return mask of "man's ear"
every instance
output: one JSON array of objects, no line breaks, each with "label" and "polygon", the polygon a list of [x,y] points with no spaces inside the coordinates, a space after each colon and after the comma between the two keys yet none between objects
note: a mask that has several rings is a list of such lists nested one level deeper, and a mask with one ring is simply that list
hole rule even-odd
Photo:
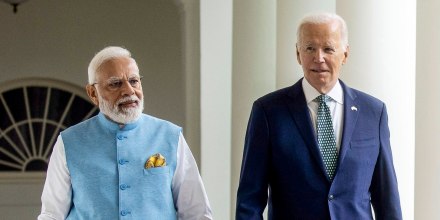
[{"label": "man's ear", "polygon": [[299,51],[298,44],[296,44],[296,50],[297,60],[300,65],[301,65],[301,63]]},{"label": "man's ear", "polygon": [[87,85],[86,86],[86,90],[89,97],[92,102],[97,106],[99,106],[98,96],[97,92],[96,87],[90,84],[89,84]]},{"label": "man's ear", "polygon": [[342,62],[342,64],[345,64],[349,55],[349,47],[347,44],[346,49],[344,53],[344,58]]}]

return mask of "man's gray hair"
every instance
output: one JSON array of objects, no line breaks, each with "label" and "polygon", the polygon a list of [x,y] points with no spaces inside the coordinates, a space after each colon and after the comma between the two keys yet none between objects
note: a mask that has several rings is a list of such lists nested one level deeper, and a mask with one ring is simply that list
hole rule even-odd
[{"label": "man's gray hair", "polygon": [[103,49],[96,54],[92,59],[88,67],[88,80],[89,84],[92,84],[96,82],[96,74],[100,66],[105,62],[112,59],[119,58],[131,58],[132,60],[131,54],[127,49],[120,47],[114,46],[110,46]]},{"label": "man's gray hair", "polygon": [[297,42],[301,44],[301,32],[304,25],[309,24],[326,24],[330,23],[334,21],[338,21],[340,25],[341,37],[342,45],[344,49],[345,50],[348,45],[348,29],[346,23],[344,19],[338,15],[333,13],[322,12],[320,13],[316,13],[307,15],[303,17],[298,26],[297,33]]}]

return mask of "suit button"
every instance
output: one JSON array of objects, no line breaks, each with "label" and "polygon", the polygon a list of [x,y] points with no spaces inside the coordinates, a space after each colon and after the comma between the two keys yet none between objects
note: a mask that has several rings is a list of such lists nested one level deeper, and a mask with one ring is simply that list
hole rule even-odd
[{"label": "suit button", "polygon": [[334,197],[331,193],[331,195],[329,195],[328,200],[330,201],[334,199]]},{"label": "suit button", "polygon": [[122,140],[123,138],[123,136],[122,135],[118,135],[117,138],[118,140]]}]

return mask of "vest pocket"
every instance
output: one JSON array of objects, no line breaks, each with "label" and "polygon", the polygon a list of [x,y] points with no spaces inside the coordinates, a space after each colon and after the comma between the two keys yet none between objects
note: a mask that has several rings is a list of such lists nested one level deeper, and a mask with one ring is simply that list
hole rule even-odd
[{"label": "vest pocket", "polygon": [[164,174],[168,174],[170,172],[170,168],[168,166],[164,166],[162,167],[158,167],[146,169],[144,167],[144,175],[153,175]]}]

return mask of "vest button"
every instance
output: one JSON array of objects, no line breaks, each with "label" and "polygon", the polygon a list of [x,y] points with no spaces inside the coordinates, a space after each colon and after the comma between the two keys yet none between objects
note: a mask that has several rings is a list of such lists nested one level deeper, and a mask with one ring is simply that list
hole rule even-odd
[{"label": "vest button", "polygon": [[121,190],[125,190],[129,188],[130,188],[130,186],[126,184],[121,184],[120,187]]},{"label": "vest button", "polygon": [[128,160],[120,159],[119,162],[120,165],[123,165],[129,162]]},{"label": "vest button", "polygon": [[334,195],[330,194],[332,195],[329,195],[328,200],[330,200],[330,201],[334,199]]},{"label": "vest button", "polygon": [[122,140],[123,138],[123,136],[122,135],[118,135],[117,138],[118,140]]},{"label": "vest button", "polygon": [[131,214],[131,212],[127,210],[123,210],[120,212],[121,216],[125,216]]}]

